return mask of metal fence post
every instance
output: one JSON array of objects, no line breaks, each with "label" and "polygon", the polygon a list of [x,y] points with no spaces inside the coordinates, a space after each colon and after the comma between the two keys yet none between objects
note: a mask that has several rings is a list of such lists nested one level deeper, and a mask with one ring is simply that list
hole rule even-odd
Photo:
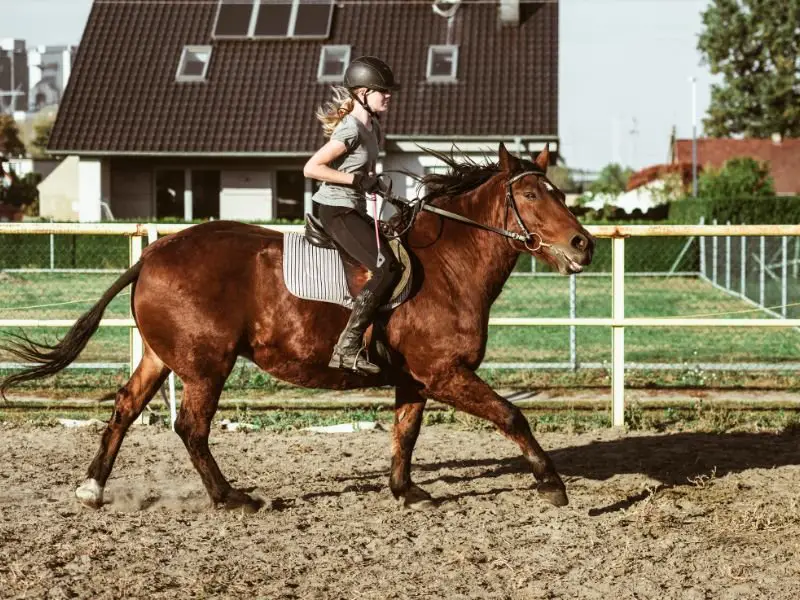
[{"label": "metal fence post", "polygon": [[[706,241],[705,236],[701,235],[699,238],[700,246],[700,273],[702,278],[707,279],[706,256]],[[705,217],[700,217],[699,225],[705,225]]]},{"label": "metal fence post", "polygon": [[[713,235],[712,240],[712,280],[713,284],[717,285],[718,261],[718,237]],[[711,222],[715,226],[718,224],[716,218]]]},{"label": "metal fence post", "polygon": [[[612,371],[611,375],[612,407],[612,425],[617,427],[624,425],[624,372],[625,366],[624,327],[620,325],[612,325]],[[613,237],[612,242],[612,317],[614,321],[625,319],[624,298],[625,256],[624,237]]]},{"label": "metal fence post", "polygon": [[760,236],[759,259],[760,265],[759,288],[759,303],[761,307],[765,307],[765,276],[766,272],[765,265],[765,253],[766,255],[765,246],[765,236]]},{"label": "metal fence post", "polygon": [[[725,239],[725,286],[726,290],[730,291],[731,287],[731,236],[727,235]],[[730,226],[732,222],[727,221],[726,225]]]},{"label": "metal fence post", "polygon": [[740,271],[740,292],[742,297],[746,299],[746,269],[747,255],[746,246],[747,238],[743,235],[740,240],[740,256],[741,260]]},{"label": "metal fence post", "polygon": [[[577,357],[576,334],[576,325],[570,325],[569,330],[570,365],[573,371],[577,369]],[[570,277],[570,302],[569,313],[570,319],[575,319],[577,315],[576,314],[577,297],[576,288],[576,275],[572,274]]]},{"label": "metal fence post", "polygon": [[787,317],[788,289],[788,240],[787,236],[782,236],[782,256],[781,279],[781,314],[784,319]]}]

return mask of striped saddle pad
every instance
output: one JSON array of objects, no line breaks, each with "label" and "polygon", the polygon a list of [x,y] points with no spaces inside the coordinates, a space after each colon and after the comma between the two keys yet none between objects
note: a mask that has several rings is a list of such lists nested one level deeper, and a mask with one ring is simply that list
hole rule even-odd
[{"label": "striped saddle pad", "polygon": [[[334,303],[352,309],[353,299],[349,291],[344,267],[338,250],[323,248],[310,244],[302,234],[287,232],[284,236],[284,248],[283,275],[286,286],[293,295],[305,299]],[[380,310],[389,310],[398,306],[409,297],[411,289],[411,265],[405,248],[396,240],[391,240],[390,245],[395,255],[404,266],[403,276],[393,292],[391,300],[382,306]]]}]

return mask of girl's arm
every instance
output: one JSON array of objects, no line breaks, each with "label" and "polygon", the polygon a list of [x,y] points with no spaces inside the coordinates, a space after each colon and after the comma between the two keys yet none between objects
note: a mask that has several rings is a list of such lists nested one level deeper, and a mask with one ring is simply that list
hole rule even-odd
[{"label": "girl's arm", "polygon": [[338,140],[330,140],[317,151],[307,162],[304,167],[303,172],[305,177],[336,184],[345,185],[352,185],[354,180],[354,175],[350,173],[345,173],[332,168],[328,164],[346,153],[347,149],[344,143]]}]

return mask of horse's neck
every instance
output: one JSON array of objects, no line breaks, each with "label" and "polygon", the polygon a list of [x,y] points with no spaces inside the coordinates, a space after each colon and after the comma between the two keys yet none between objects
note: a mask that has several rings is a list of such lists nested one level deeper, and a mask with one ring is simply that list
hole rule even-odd
[{"label": "horse's neck", "polygon": [[[459,302],[473,300],[482,308],[488,309],[500,293],[514,267],[519,253],[504,236],[469,225],[446,219],[443,226],[439,216],[423,213],[425,218],[420,231],[429,240],[441,232],[429,249],[441,263],[443,272],[451,289],[464,291],[459,296]],[[490,198],[492,187],[490,182],[473,192],[449,199],[440,199],[435,202],[436,206],[463,216],[481,224],[504,228],[502,203]]]}]

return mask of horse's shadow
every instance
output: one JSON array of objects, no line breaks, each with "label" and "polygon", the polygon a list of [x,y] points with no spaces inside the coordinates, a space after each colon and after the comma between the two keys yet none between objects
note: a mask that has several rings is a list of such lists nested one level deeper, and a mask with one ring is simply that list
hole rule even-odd
[{"label": "horse's shadow", "polygon": [[[559,473],[567,479],[578,478],[602,481],[621,474],[639,474],[659,482],[655,489],[692,485],[700,478],[713,476],[718,477],[757,468],[769,469],[789,465],[800,465],[800,434],[750,433],[720,434],[687,432],[667,435],[634,435],[606,441],[597,441],[584,445],[555,448],[548,451]],[[531,474],[531,467],[521,456],[501,459],[474,459],[416,463],[413,468],[418,483],[423,486],[437,482],[454,483],[500,477],[511,474]],[[631,490],[631,497],[599,512],[624,508],[644,499],[638,488]],[[382,472],[356,474],[339,480],[379,478],[386,475]],[[444,503],[475,493],[466,492],[439,499]],[[508,488],[495,491],[512,491]]]},{"label": "horse's shadow", "polygon": [[[792,434],[749,433],[721,434],[703,433],[679,433],[670,435],[630,436],[608,441],[598,441],[585,445],[556,448],[548,452],[561,476],[605,480],[619,474],[637,474],[644,475],[667,486],[677,486],[687,484],[712,472],[718,477],[757,468],[771,468],[789,465],[800,465],[800,436]],[[471,474],[443,474],[428,481],[441,480],[455,482],[473,479],[497,477],[508,474],[531,472],[530,466],[521,456],[497,460],[488,459],[447,461],[414,466],[417,471],[433,471],[469,468],[473,470]],[[475,473],[474,467],[487,466],[484,472]]]}]

